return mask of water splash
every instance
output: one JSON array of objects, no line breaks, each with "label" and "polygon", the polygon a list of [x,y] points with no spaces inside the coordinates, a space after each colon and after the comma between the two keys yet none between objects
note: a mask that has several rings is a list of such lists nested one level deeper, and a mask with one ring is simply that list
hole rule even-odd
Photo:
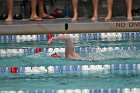
[{"label": "water splash", "polygon": [[88,54],[89,58],[91,58],[97,60],[103,60],[118,59],[140,59],[140,51],[127,50],[119,49],[110,49],[112,50],[108,49],[110,50],[105,49],[99,50],[101,49],[96,49],[98,50],[92,53],[90,53]]}]

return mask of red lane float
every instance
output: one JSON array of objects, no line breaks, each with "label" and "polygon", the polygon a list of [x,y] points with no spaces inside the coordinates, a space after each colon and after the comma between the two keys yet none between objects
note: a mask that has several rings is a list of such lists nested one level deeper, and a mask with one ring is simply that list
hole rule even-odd
[{"label": "red lane float", "polygon": [[11,67],[10,70],[11,73],[17,73],[17,67]]},{"label": "red lane float", "polygon": [[54,36],[51,34],[47,34],[47,36],[48,40],[52,38]]},{"label": "red lane float", "polygon": [[41,48],[36,48],[35,51],[36,53],[40,53],[42,51]]}]

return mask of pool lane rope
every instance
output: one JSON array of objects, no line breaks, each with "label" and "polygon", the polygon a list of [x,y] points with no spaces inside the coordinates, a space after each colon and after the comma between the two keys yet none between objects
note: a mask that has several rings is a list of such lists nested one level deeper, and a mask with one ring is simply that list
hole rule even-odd
[{"label": "pool lane rope", "polygon": [[[33,54],[43,52],[48,53],[49,55],[53,52],[55,51],[56,52],[65,52],[65,48],[61,47],[57,48],[51,48],[45,47],[47,48],[42,48],[38,47],[36,48],[26,47],[28,48],[13,49],[0,49],[0,57],[6,57],[21,56],[31,54]],[[75,48],[75,52],[78,53],[87,53],[96,52],[100,52],[115,51],[140,51],[140,47],[135,46],[131,46],[115,47],[100,47],[86,46],[82,47],[76,46]]]},{"label": "pool lane rope", "polygon": [[49,89],[39,90],[25,90],[13,91],[15,90],[8,91],[4,90],[6,91],[0,91],[2,93],[140,93],[140,88],[118,88],[112,89],[110,88],[106,89],[100,88],[102,89],[59,89],[57,90],[53,89],[47,90]]},{"label": "pool lane rope", "polygon": [[0,73],[11,73],[15,74],[17,73],[34,74],[49,73],[54,73],[58,72],[56,73],[63,72],[71,72],[82,71],[80,72],[85,71],[91,71],[89,72],[94,71],[127,71],[125,72],[129,71],[133,71],[136,72],[140,70],[140,64],[113,64],[111,65],[81,65],[83,66],[79,65],[75,66],[71,65],[67,66],[47,66],[49,67],[42,66],[36,67],[38,66],[30,67],[15,67],[17,66],[9,67],[0,67]]},{"label": "pool lane rope", "polygon": [[[118,32],[117,33],[111,32],[113,33],[90,33],[74,34],[69,34],[73,39],[75,43],[75,39],[76,41],[79,40],[99,40],[99,39],[103,40],[107,40],[111,41],[114,40],[112,41],[118,40],[131,38],[138,39],[140,38],[140,32],[120,32],[122,33]],[[4,43],[17,42],[32,41],[46,41],[52,37],[55,36],[60,35],[62,34],[39,34],[37,35],[0,35],[0,43]]]}]

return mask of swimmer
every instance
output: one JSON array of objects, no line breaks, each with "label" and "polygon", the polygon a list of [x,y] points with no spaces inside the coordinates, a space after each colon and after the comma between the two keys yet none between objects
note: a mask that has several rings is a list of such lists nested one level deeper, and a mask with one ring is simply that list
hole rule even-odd
[{"label": "swimmer", "polygon": [[60,40],[64,40],[66,43],[65,52],[65,56],[64,56],[60,54],[55,52],[56,53],[51,54],[51,57],[58,58],[65,58],[63,57],[70,59],[78,59],[81,57],[76,53],[74,51],[74,47],[71,37],[68,35],[61,35],[60,37],[60,35],[56,37],[52,37],[51,40],[50,38],[48,42],[47,42],[49,45],[53,43],[53,41]]}]

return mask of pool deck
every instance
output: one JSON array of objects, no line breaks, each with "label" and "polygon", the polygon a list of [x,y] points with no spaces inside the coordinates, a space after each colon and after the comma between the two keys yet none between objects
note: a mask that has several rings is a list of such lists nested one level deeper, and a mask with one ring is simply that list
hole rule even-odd
[{"label": "pool deck", "polygon": [[40,21],[29,21],[28,19],[22,20],[15,20],[11,23],[8,23],[4,21],[0,20],[0,34],[3,35],[22,34],[39,34],[56,33],[90,33],[107,32],[139,32],[140,30],[140,17],[134,17],[134,21],[127,21],[125,17],[119,17],[113,18],[110,22],[106,22],[105,23],[104,18],[101,17],[97,22],[93,22],[88,18],[79,18],[77,22],[76,23],[72,23],[70,18],[63,18],[51,19]]}]

